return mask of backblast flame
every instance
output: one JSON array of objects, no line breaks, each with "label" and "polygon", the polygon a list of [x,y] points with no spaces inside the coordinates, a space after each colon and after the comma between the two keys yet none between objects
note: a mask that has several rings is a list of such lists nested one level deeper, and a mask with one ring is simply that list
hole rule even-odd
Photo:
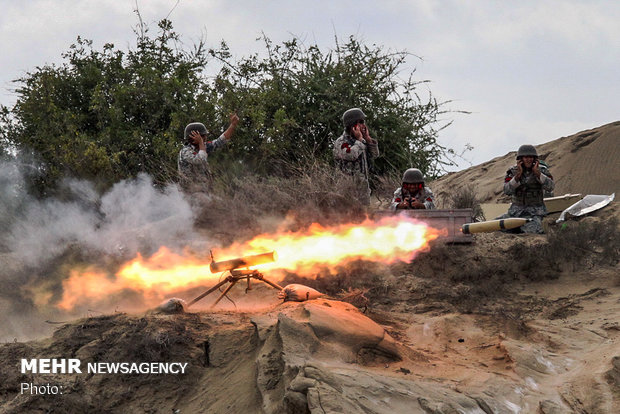
[{"label": "backblast flame", "polygon": [[[333,271],[339,266],[355,260],[364,260],[389,264],[399,261],[411,261],[418,252],[428,248],[428,243],[438,237],[438,231],[412,218],[400,216],[387,216],[378,221],[367,220],[358,224],[345,224],[327,227],[315,224],[303,231],[294,232],[286,231],[259,235],[246,242],[234,244],[226,248],[214,249],[214,256],[221,261],[273,251],[277,252],[277,261],[256,266],[262,271],[268,271],[271,278],[285,271],[308,277],[315,276],[317,267],[326,267]],[[101,271],[78,272],[74,270],[64,282],[62,299],[57,306],[68,311],[85,300],[93,300],[129,289],[139,292],[156,302],[176,291],[213,284],[221,276],[211,274],[208,262],[189,253],[181,254],[174,253],[162,246],[156,254],[146,259],[140,255],[124,265],[113,277]]]}]

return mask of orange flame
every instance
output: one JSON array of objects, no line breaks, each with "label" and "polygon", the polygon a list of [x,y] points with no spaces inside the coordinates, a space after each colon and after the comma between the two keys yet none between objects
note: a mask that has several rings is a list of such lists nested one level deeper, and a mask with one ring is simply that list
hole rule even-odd
[{"label": "orange flame", "polygon": [[263,270],[282,269],[304,275],[311,275],[315,266],[320,264],[332,269],[337,265],[360,259],[390,264],[399,261],[409,261],[421,250],[427,248],[429,242],[437,237],[437,231],[422,223],[409,218],[392,216],[376,221],[367,220],[360,224],[347,224],[330,227],[323,227],[318,224],[311,225],[306,231],[259,235],[248,242],[234,245],[216,252],[218,260],[225,260],[243,255],[250,255],[275,250],[279,256],[277,262],[260,265]]},{"label": "orange flame", "polygon": [[[428,248],[428,243],[438,237],[438,232],[425,224],[405,216],[387,216],[378,221],[366,220],[359,224],[346,224],[328,227],[313,223],[306,231],[294,232],[280,232],[260,235],[247,242],[234,244],[226,248],[214,250],[215,257],[219,261],[276,250],[278,258],[276,262],[259,265],[261,271],[287,271],[306,276],[312,276],[317,266],[325,266],[332,270],[339,265],[359,259],[390,264],[399,261],[410,261],[420,251]],[[189,253],[177,254],[162,246],[159,251],[148,259],[144,259],[140,254],[121,268],[112,279],[102,271],[72,272],[63,284],[63,297],[57,307],[67,310],[74,308],[82,299],[96,299],[101,296],[117,293],[125,289],[132,289],[154,299],[173,291],[211,285],[220,276],[211,274],[206,260],[197,258]]]}]

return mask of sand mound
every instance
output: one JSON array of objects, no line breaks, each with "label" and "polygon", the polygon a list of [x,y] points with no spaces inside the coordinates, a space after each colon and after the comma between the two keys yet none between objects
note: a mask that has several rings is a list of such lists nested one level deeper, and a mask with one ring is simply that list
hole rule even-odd
[{"label": "sand mound", "polygon": [[[561,195],[569,193],[592,194],[620,194],[620,122],[615,122],[600,127],[578,133],[568,137],[563,137],[537,146],[537,150],[541,158],[548,164],[556,182],[555,195]],[[476,186],[478,195],[483,202],[510,202],[502,193],[503,179],[507,170],[515,164],[516,150],[519,145],[528,143],[525,137],[523,142],[515,143],[515,151],[459,172],[451,173],[433,182],[430,188],[445,202],[445,195],[458,188],[472,184]]]},{"label": "sand mound", "polygon": [[256,315],[229,313],[164,315],[150,314],[140,317],[120,315],[86,319],[60,328],[50,341],[24,344],[11,344],[0,348],[0,361],[3,367],[16,367],[23,356],[75,355],[84,364],[100,361],[183,361],[189,363],[188,374],[179,376],[161,375],[38,375],[37,382],[62,383],[69,398],[55,398],[17,394],[21,383],[33,380],[9,368],[10,375],[0,384],[0,394],[9,401],[0,412],[22,412],[42,410],[105,412],[241,412],[294,413],[311,412],[384,413],[403,412],[413,406],[471,410],[479,407],[475,399],[438,384],[418,382],[409,369],[396,369],[401,363],[412,364],[419,354],[391,338],[382,327],[346,303],[321,299],[304,303],[287,303],[269,312]]},{"label": "sand mound", "polygon": [[[348,303],[325,299],[274,305],[253,313],[180,311],[176,301],[167,302],[174,313],[168,307],[138,315],[118,314],[88,318],[60,326],[50,339],[0,345],[0,413],[50,412],[153,413],[436,413],[620,413],[620,294],[618,229],[607,218],[620,215],[617,201],[598,214],[556,226],[547,235],[478,234],[468,246],[433,243],[430,251],[419,255],[413,262],[382,267],[359,264],[348,269],[346,278],[300,281],[329,294],[348,287],[359,288],[369,312],[364,313]],[[538,146],[538,151],[547,160],[557,181],[556,193],[618,193],[620,121]],[[98,362],[187,362],[186,374],[21,374],[20,358],[79,358],[83,364]],[[475,182],[484,201],[502,201],[501,185],[505,171],[514,161],[514,152],[436,181],[431,187],[437,193]],[[22,383],[63,385],[63,396],[35,395],[19,392]],[[241,288],[230,292],[235,300],[261,293],[259,289],[246,295]],[[0,310],[18,315],[19,311],[0,302]]]},{"label": "sand mound", "polygon": [[[571,412],[607,413],[619,408],[618,355],[620,296],[611,272],[598,272],[587,281],[576,278],[530,287],[552,292],[525,311],[538,317],[527,321],[502,313],[461,314],[448,311],[448,304],[436,304],[433,312],[400,313],[376,310],[371,316],[383,324],[374,321],[349,304],[324,298],[302,303],[288,302],[257,314],[226,312],[165,315],[148,312],[137,316],[121,314],[85,319],[60,327],[49,340],[0,346],[0,365],[5,375],[0,385],[1,413],[44,412],[158,412],[371,413],[456,413]],[[80,359],[83,365],[92,362],[188,362],[185,375],[19,374],[19,358],[55,357],[70,356]],[[19,391],[23,382],[63,384],[66,396],[21,395]],[[527,303],[533,292],[524,291],[498,301]]]}]

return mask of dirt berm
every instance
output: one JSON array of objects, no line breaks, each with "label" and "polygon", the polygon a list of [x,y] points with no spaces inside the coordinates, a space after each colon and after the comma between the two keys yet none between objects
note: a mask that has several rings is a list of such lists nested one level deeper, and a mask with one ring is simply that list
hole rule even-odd
[{"label": "dirt berm", "polygon": [[[349,413],[499,414],[620,413],[620,206],[615,202],[590,216],[549,227],[547,235],[478,234],[471,245],[448,245],[436,243],[409,263],[386,266],[366,262],[354,263],[335,274],[313,280],[290,280],[286,283],[303,283],[338,298],[366,298],[358,304],[368,306],[366,313],[350,304],[326,298],[300,303],[282,303],[252,312],[204,311],[192,308],[190,313],[160,314],[150,311],[137,314],[118,313],[83,319],[60,326],[49,339],[0,344],[0,413]],[[618,189],[619,122],[537,147],[549,161],[557,183],[556,193],[610,193]],[[436,181],[435,194],[473,182],[478,184],[479,196],[485,201],[498,201],[504,172],[514,161],[514,153]],[[188,364],[186,374],[96,374],[85,372],[88,362],[176,362]],[[21,358],[78,358],[82,365],[82,374],[21,374]],[[22,384],[63,385],[63,395],[36,395],[21,392]],[[260,287],[246,295],[240,285],[229,294],[238,304],[244,296],[260,297]],[[17,320],[19,309],[3,308]],[[276,295],[267,286],[264,297]]]},{"label": "dirt berm", "polygon": [[[140,315],[118,314],[85,319],[60,327],[51,338],[35,342],[3,344],[0,348],[0,364],[3,379],[0,385],[1,413],[87,412],[94,413],[405,413],[613,413],[620,409],[620,291],[616,272],[607,266],[586,274],[579,272],[550,281],[512,285],[499,297],[477,293],[470,284],[426,279],[424,275],[433,265],[422,258],[415,275],[407,265],[395,282],[401,287],[367,312],[376,322],[348,303],[325,299],[299,303],[285,303],[257,313],[205,312],[169,315],[150,312]],[[187,373],[178,375],[128,374],[20,374],[20,358],[80,358],[83,368],[90,362],[188,362]],[[20,383],[63,385],[63,395],[20,395]],[[516,238],[495,235],[478,243],[511,248]],[[467,295],[481,303],[470,304]],[[473,259],[467,253],[458,260]]]}]

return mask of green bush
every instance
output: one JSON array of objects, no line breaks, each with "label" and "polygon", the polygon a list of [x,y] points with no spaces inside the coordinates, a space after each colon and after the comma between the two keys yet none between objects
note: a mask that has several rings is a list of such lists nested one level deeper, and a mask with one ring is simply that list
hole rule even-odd
[{"label": "green bush", "polygon": [[258,175],[284,176],[288,164],[304,165],[313,160],[331,162],[331,142],[342,133],[341,115],[348,107],[361,106],[367,114],[371,134],[379,140],[382,155],[373,166],[374,173],[379,175],[416,166],[429,176],[437,175],[455,153],[436,142],[442,105],[428,91],[421,97],[419,85],[426,82],[414,79],[415,70],[404,73],[410,54],[405,51],[392,51],[376,45],[368,46],[353,37],[329,50],[322,50],[316,45],[305,46],[296,37],[277,46],[263,36],[264,53],[259,53],[234,61],[224,41],[217,49],[206,50],[203,41],[189,49],[180,43],[170,21],[162,20],[154,37],[144,25],[138,28],[135,48],[124,51],[106,43],[101,50],[95,50],[91,41],[80,38],[63,55],[63,64],[38,66],[17,81],[17,102],[12,108],[0,107],[0,152],[4,158],[32,156],[38,160],[37,173],[30,178],[29,185],[40,195],[50,195],[61,176],[69,176],[92,180],[103,190],[120,180],[146,171],[158,184],[176,180],[176,161],[185,124],[195,121],[204,122],[214,138],[227,126],[229,112],[239,111],[241,121],[229,149],[213,154],[212,162],[232,169],[238,162],[248,166]]}]

